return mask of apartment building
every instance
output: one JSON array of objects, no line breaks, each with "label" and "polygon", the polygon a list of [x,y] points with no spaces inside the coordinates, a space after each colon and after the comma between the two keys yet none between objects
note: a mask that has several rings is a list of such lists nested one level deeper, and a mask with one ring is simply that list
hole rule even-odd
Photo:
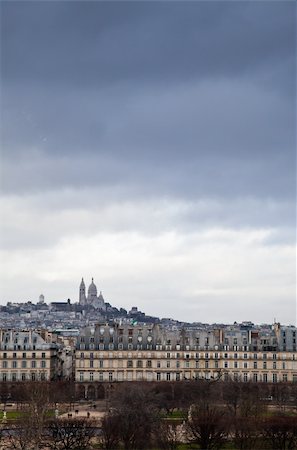
[{"label": "apartment building", "polygon": [[30,330],[23,331],[7,329],[0,329],[0,382],[3,381],[15,382],[19,381],[52,380],[57,378],[61,375],[62,367],[62,362],[59,356],[59,350],[57,345],[52,343],[47,343],[43,337],[37,332]]},{"label": "apartment building", "polygon": [[235,327],[208,330],[184,329],[167,329],[157,325],[147,325],[139,326],[112,324],[102,324],[94,327],[82,329],[77,340],[75,371],[75,380],[82,383],[99,382],[130,381],[173,381],[199,379],[221,379],[226,380],[230,378],[244,381],[265,382],[297,382],[297,352],[279,350],[275,327],[271,327],[270,333],[265,330],[239,329]]}]

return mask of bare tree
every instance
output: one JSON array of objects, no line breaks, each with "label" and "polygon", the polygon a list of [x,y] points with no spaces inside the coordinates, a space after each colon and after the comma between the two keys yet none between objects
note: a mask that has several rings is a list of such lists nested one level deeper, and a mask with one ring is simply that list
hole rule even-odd
[{"label": "bare tree", "polygon": [[124,446],[125,449],[134,449],[149,448],[152,438],[154,429],[159,418],[153,402],[151,389],[149,385],[141,383],[141,384],[130,384],[128,390],[124,384],[123,389],[117,390],[115,399],[113,399],[114,413],[117,418],[118,422],[119,437]]},{"label": "bare tree", "polygon": [[276,404],[280,411],[285,411],[287,405],[288,405],[291,394],[291,390],[288,384],[286,383],[276,383],[272,386],[271,393],[271,394]]},{"label": "bare tree", "polygon": [[16,450],[33,450],[40,447],[40,433],[36,433],[36,430],[33,422],[32,421],[32,417],[25,413],[23,416],[13,423],[9,424],[8,430],[7,449]]},{"label": "bare tree", "polygon": [[191,407],[190,416],[187,425],[189,436],[193,443],[197,443],[202,450],[221,449],[228,435],[228,430],[229,426],[225,411],[220,409],[214,405],[200,403]]},{"label": "bare tree", "polygon": [[262,429],[264,438],[270,443],[272,449],[285,450],[291,450],[296,449],[297,443],[297,418],[293,416],[282,415],[278,416],[267,417],[263,422]]},{"label": "bare tree", "polygon": [[75,418],[73,419],[57,419],[50,421],[47,425],[48,434],[47,445],[50,450],[87,450],[93,437],[95,436],[95,423],[85,418]]},{"label": "bare tree", "polygon": [[177,423],[170,422],[164,419],[159,425],[156,435],[156,443],[158,448],[166,450],[175,450],[178,446],[181,440],[181,425]]},{"label": "bare tree", "polygon": [[248,383],[241,383],[241,395],[239,408],[241,417],[260,417],[265,411],[266,407],[264,403],[261,398],[261,390],[258,384],[250,382]]},{"label": "bare tree", "polygon": [[116,413],[108,413],[102,420],[101,428],[102,432],[101,437],[101,443],[102,447],[106,450],[112,450],[118,447],[120,438],[119,427],[120,423],[120,419]]},{"label": "bare tree", "polygon": [[232,415],[237,416],[238,411],[240,406],[241,398],[241,382],[237,381],[229,380],[220,386],[222,386],[222,394],[223,400],[230,411]]},{"label": "bare tree", "polygon": [[232,424],[233,425],[231,429],[232,433],[233,440],[236,449],[245,450],[253,450],[256,448],[256,444],[258,440],[260,435],[259,431],[258,420],[253,417],[237,417],[233,419]]}]

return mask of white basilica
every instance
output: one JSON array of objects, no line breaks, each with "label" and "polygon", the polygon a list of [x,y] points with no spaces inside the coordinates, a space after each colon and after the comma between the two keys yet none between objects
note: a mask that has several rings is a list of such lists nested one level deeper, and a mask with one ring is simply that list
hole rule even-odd
[{"label": "white basilica", "polygon": [[97,296],[97,288],[94,282],[93,277],[91,283],[88,289],[88,294],[86,298],[86,291],[84,282],[83,277],[82,279],[79,290],[79,304],[83,306],[92,306],[97,309],[101,309],[105,311],[106,311],[106,306],[101,290],[99,296]]}]

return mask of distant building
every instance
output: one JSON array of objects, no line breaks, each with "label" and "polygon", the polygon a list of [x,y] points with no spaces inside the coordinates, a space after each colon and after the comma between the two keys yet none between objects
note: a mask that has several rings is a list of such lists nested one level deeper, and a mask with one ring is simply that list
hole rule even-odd
[{"label": "distant building", "polygon": [[83,278],[82,279],[79,289],[79,304],[84,307],[88,306],[92,306],[96,309],[102,309],[100,310],[106,311],[106,306],[101,290],[99,296],[97,296],[97,288],[94,282],[93,277],[91,283],[88,289],[88,295],[86,296],[85,284]]},{"label": "distant building", "polygon": [[58,378],[62,375],[61,368],[61,361],[58,354],[59,349],[57,345],[51,343],[47,343],[37,332],[31,330],[23,331],[4,329],[0,329],[0,381],[9,381],[13,382],[22,381],[52,380]]},{"label": "distant building", "polygon": [[[297,382],[297,355],[294,343],[296,327],[283,330],[276,325],[268,330],[240,329],[240,325],[228,326],[216,329],[175,328],[174,330],[160,325],[141,325],[108,323],[81,329],[76,348],[75,378],[77,382],[88,383],[92,382],[137,381],[174,381],[200,379],[209,380],[213,379],[250,381],[257,382]],[[278,342],[277,333],[291,345],[286,347],[286,351]]]}]

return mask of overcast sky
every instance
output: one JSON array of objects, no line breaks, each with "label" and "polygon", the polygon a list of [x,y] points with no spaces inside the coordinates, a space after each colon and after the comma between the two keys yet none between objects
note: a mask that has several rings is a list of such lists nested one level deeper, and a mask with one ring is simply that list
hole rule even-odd
[{"label": "overcast sky", "polygon": [[149,314],[189,321],[222,322],[243,321],[296,323],[296,260],[295,256],[296,170],[295,150],[296,146],[296,1],[228,2],[57,2],[1,1],[1,228],[1,280],[0,302],[36,300],[42,292],[46,301],[78,300],[78,288],[82,275],[88,287],[92,277],[106,300],[115,306],[129,308],[134,305]]}]

